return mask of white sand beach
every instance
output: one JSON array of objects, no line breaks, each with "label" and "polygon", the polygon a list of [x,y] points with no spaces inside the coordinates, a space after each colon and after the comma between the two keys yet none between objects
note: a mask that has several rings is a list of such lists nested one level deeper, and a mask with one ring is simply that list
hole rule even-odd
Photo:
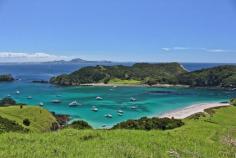
[{"label": "white sand beach", "polygon": [[168,87],[166,88],[171,87],[184,87],[186,88],[190,86],[186,85],[182,85],[176,84],[178,85],[164,84],[156,84],[151,86],[146,84],[116,84],[106,83],[108,84],[102,83],[88,83],[84,84],[80,84],[79,86],[93,86],[97,87],[95,86],[100,87],[98,86],[103,87],[112,87],[116,86],[121,87],[164,87],[162,88]]},{"label": "white sand beach", "polygon": [[171,118],[173,117],[177,119],[182,119],[192,115],[196,113],[203,112],[204,112],[205,109],[216,107],[229,106],[231,105],[228,103],[223,103],[217,102],[215,103],[209,103],[197,104],[181,109],[172,111],[164,114],[158,117],[162,118],[166,117]]}]

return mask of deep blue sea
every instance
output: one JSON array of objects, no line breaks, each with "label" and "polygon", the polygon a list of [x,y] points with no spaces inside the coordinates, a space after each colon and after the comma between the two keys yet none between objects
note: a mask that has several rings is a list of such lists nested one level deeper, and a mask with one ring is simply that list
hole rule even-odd
[{"label": "deep blue sea", "polygon": [[[10,95],[19,102],[28,104],[32,106],[39,105],[40,101],[44,103],[44,107],[50,111],[53,111],[59,114],[66,114],[70,115],[72,119],[81,119],[89,122],[93,127],[98,128],[102,127],[104,125],[111,126],[121,121],[129,119],[139,118],[143,116],[157,116],[169,111],[181,108],[194,104],[209,102],[213,102],[226,101],[231,98],[236,97],[236,91],[228,90],[189,88],[167,88],[145,87],[66,87],[62,87],[49,84],[32,83],[32,80],[47,80],[53,76],[65,73],[69,73],[89,64],[11,64],[1,65],[0,67],[0,74],[10,73],[16,78],[20,80],[8,83],[0,83],[0,98]],[[199,64],[183,63],[183,66],[190,71],[216,66],[221,64]],[[70,107],[67,105],[73,101],[78,101],[81,105],[74,107]],[[55,99],[60,100],[61,104],[55,104],[50,101],[55,100]],[[121,110],[124,112],[123,116],[118,115],[117,110]],[[90,109],[95,106],[98,110],[96,113]],[[130,101],[131,96],[137,99],[135,102]],[[96,100],[97,95],[103,98],[103,100]],[[103,117],[107,114],[111,114],[112,118]],[[131,65],[131,63],[124,63],[124,65]],[[27,96],[32,96],[32,99],[28,99]],[[16,94],[17,89],[21,94]]]}]

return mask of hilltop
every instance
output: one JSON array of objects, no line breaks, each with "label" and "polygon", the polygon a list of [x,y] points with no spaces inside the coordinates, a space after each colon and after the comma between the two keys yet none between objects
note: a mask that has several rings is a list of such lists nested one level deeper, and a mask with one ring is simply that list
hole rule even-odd
[{"label": "hilltop", "polygon": [[[1,117],[10,121],[14,121],[17,125],[22,127],[23,128],[33,132],[42,132],[51,131],[51,128],[53,128],[53,125],[57,124],[57,122],[53,115],[51,113],[44,109],[40,107],[32,106],[20,106],[14,105],[16,106],[0,107],[0,115]],[[26,119],[28,119],[31,125],[27,126],[22,122]]]}]

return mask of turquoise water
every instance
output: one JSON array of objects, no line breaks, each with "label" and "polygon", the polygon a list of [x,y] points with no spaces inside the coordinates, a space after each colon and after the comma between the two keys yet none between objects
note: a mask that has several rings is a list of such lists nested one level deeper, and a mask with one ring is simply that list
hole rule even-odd
[{"label": "turquoise water", "polygon": [[[157,116],[163,113],[185,107],[194,104],[206,102],[211,102],[226,101],[230,98],[236,97],[236,91],[222,90],[187,88],[159,88],[137,87],[119,87],[115,88],[111,87],[60,87],[48,84],[41,84],[18,81],[10,83],[0,83],[0,98],[4,97],[9,94],[19,102],[37,106],[40,102],[44,102],[45,106],[43,107],[50,111],[54,111],[58,114],[68,114],[74,119],[81,119],[90,123],[93,127],[98,128],[104,125],[111,126],[119,122],[129,119],[139,118],[143,116]],[[76,100],[83,105],[75,107],[69,107],[68,104],[74,100]],[[50,101],[55,99],[59,99],[63,102],[59,104],[54,104]],[[124,110],[124,116],[117,116],[117,110]],[[99,110],[98,112],[91,111],[92,106],[96,106]],[[113,118],[107,118],[103,116],[106,114],[112,114]],[[130,101],[130,97],[134,97],[138,100],[134,102]],[[97,95],[103,98],[103,100],[96,100]],[[15,94],[17,89],[21,92],[19,95]],[[132,106],[136,106],[138,109],[131,109]],[[27,96],[32,96],[32,99],[27,99]]]}]

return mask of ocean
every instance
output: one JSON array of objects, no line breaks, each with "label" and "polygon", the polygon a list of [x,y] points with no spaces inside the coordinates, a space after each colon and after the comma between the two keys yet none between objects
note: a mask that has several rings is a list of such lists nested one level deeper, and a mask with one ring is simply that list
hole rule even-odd
[{"label": "ocean", "polygon": [[[72,120],[82,119],[86,121],[94,127],[96,128],[100,128],[105,125],[109,127],[119,122],[130,119],[134,119],[146,116],[157,116],[170,111],[196,104],[208,102],[214,102],[227,101],[231,98],[236,97],[236,91],[228,90],[193,88],[168,88],[146,87],[68,87],[64,87],[48,84],[32,83],[33,80],[48,80],[49,78],[60,74],[72,72],[80,68],[89,65],[85,64],[9,64],[4,65],[0,65],[0,74],[9,73],[20,80],[8,83],[0,83],[0,98],[6,97],[7,95],[11,95],[17,102],[29,104],[31,106],[39,105],[40,102],[43,102],[45,108],[58,114],[65,114],[70,115]],[[222,64],[200,64],[182,63],[183,66],[190,71],[216,66]],[[74,107],[69,107],[69,103],[73,101],[78,101],[81,105]],[[56,99],[62,101],[59,104],[51,103],[51,101]],[[121,116],[116,112],[120,109],[125,113]],[[94,106],[99,110],[97,112],[91,111]],[[107,114],[111,114],[112,118],[103,117]],[[103,98],[102,100],[96,100],[97,95]],[[137,101],[131,101],[132,96]],[[16,94],[17,90],[21,92],[20,94]],[[29,99],[28,96],[32,96],[32,99]],[[125,65],[130,65],[130,63],[125,63]]]}]

